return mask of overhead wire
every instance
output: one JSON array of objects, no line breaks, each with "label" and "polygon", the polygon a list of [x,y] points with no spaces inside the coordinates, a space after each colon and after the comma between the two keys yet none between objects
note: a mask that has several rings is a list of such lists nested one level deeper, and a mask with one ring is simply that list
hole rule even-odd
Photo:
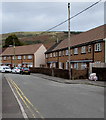
[{"label": "overhead wire", "polygon": [[73,16],[66,20],[58,24],[53,27],[52,27],[49,29],[43,32],[40,33],[43,34],[50,31],[55,28],[63,24],[69,20],[70,20],[76,17],[82,13],[96,5],[102,1],[103,0],[100,0],[96,2],[89,6],[83,10],[79,12]]}]

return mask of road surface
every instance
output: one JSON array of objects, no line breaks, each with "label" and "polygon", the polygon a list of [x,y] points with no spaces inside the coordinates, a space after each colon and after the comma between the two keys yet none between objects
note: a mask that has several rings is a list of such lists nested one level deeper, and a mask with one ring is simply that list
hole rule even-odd
[{"label": "road surface", "polygon": [[8,82],[9,82],[21,103],[28,117],[33,118],[78,118],[104,118],[104,88],[102,87],[90,85],[74,84],[66,84],[54,82],[49,80],[34,76],[30,75],[10,74],[4,74]]}]

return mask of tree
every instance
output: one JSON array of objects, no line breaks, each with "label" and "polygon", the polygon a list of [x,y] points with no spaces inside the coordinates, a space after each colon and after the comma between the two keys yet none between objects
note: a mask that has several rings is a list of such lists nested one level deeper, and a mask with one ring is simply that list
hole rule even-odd
[{"label": "tree", "polygon": [[18,39],[18,37],[14,34],[13,34],[9,36],[5,39],[5,43],[4,47],[9,47],[9,45],[13,45],[13,40],[15,42],[15,46],[21,46],[22,44]]}]

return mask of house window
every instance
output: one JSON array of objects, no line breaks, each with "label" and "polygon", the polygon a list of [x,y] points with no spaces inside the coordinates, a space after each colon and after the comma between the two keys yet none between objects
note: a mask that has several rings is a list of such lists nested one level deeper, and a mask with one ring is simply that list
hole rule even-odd
[{"label": "house window", "polygon": [[82,63],[81,66],[81,68],[82,70],[87,68],[87,64],[86,63]]},{"label": "house window", "polygon": [[2,58],[4,59],[5,60],[6,60],[6,56]]},{"label": "house window", "polygon": [[89,45],[88,48],[88,53],[92,52],[91,51],[91,45]]},{"label": "house window", "polygon": [[28,55],[28,59],[32,59],[32,55]]},{"label": "house window", "polygon": [[26,59],[26,56],[24,54],[23,59]]},{"label": "house window", "polygon": [[74,54],[78,54],[78,48],[74,48]]},{"label": "house window", "polygon": [[62,69],[62,62],[59,62],[59,69]]},{"label": "house window", "polygon": [[50,57],[52,57],[52,53],[50,53]]},{"label": "house window", "polygon": [[22,59],[21,58],[21,56],[18,56],[18,60]]},{"label": "house window", "polygon": [[53,57],[55,57],[55,52],[53,52]]},{"label": "house window", "polygon": [[61,56],[61,51],[59,51],[59,56]]},{"label": "house window", "polygon": [[9,60],[12,58],[9,56],[6,58]]},{"label": "house window", "polygon": [[63,57],[65,55],[65,51],[63,49]]},{"label": "house window", "polygon": [[70,51],[66,50],[66,54],[68,57],[69,52]]},{"label": "house window", "polygon": [[95,46],[95,51],[101,51],[101,43],[96,43]]},{"label": "house window", "polygon": [[81,49],[81,53],[86,53],[86,46],[82,46]]},{"label": "house window", "polygon": [[57,58],[58,55],[58,52],[55,53]]},{"label": "house window", "polygon": [[74,63],[74,69],[78,69],[78,63]]}]

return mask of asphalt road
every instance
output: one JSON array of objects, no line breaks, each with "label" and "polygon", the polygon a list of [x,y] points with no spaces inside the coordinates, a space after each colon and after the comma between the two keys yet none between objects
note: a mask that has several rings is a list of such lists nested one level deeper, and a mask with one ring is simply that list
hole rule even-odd
[{"label": "asphalt road", "polygon": [[[67,84],[59,83],[48,80],[38,77],[30,75],[9,74],[5,74],[5,76],[14,87],[14,90],[20,99],[21,102],[25,109],[26,113],[31,114],[27,116],[30,116],[31,118],[35,117],[46,118],[104,118],[104,89],[103,87],[87,85],[77,84]],[[32,113],[32,117],[31,115]]]}]

